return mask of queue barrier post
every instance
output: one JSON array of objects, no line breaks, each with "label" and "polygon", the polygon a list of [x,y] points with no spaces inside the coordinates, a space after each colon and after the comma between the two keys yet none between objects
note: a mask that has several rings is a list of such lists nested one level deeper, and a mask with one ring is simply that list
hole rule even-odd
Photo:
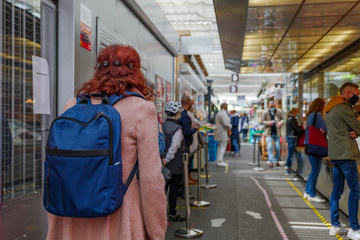
[{"label": "queue barrier post", "polygon": [[203,231],[198,229],[191,228],[190,225],[190,209],[189,196],[188,175],[188,163],[189,155],[188,153],[184,153],[183,155],[183,159],[184,179],[185,201],[186,205],[186,227],[175,231],[175,236],[180,238],[184,238],[188,239],[197,238],[201,237],[203,235]]},{"label": "queue barrier post", "polygon": [[[258,147],[257,162],[257,167],[253,168],[254,171],[264,171],[264,168],[261,168],[260,163],[260,151]],[[255,134],[253,135],[254,137],[254,154],[253,159],[255,159],[255,154],[256,142],[257,140],[258,144],[262,136],[261,134]]]},{"label": "queue barrier post", "polygon": [[205,184],[204,184],[200,187],[207,189],[217,188],[215,187],[218,185],[214,184],[209,184],[209,180],[208,167],[208,157],[209,159],[208,152],[208,142],[206,142],[205,145],[205,156],[202,158],[204,158],[205,166],[205,173],[206,179]]},{"label": "queue barrier post", "polygon": [[197,200],[192,203],[191,206],[198,207],[205,207],[210,205],[210,203],[206,201],[202,201],[201,198],[201,154],[201,146],[199,143],[197,151],[197,188]]}]

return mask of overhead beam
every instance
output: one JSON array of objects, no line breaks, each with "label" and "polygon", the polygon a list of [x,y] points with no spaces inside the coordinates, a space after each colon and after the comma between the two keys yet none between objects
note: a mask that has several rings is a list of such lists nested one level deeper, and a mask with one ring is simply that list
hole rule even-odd
[{"label": "overhead beam", "polygon": [[240,73],[242,55],[243,49],[246,26],[248,6],[248,0],[213,0],[217,22],[220,40],[222,48],[224,60],[225,69],[231,70],[236,73]]}]

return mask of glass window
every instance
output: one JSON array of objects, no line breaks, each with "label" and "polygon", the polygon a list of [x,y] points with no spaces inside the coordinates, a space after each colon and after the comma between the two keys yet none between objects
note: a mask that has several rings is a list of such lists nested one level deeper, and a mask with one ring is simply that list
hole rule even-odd
[{"label": "glass window", "polygon": [[33,192],[41,187],[41,150],[40,115],[33,115],[32,55],[40,56],[40,1],[17,1],[13,4],[7,1],[2,1],[2,10],[0,13],[2,20],[1,32],[0,36],[2,45],[0,90],[1,92],[0,102],[1,118],[1,159],[0,163],[1,169],[1,176],[0,180],[2,189],[1,200],[5,201]]}]

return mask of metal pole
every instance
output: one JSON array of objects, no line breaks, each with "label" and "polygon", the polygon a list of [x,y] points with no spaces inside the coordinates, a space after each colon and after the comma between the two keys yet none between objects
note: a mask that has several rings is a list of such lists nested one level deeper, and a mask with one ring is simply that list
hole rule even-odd
[{"label": "metal pole", "polygon": [[253,151],[253,162],[249,162],[248,165],[252,166],[256,166],[257,164],[255,162],[255,150],[256,144],[255,146],[256,142],[256,138],[254,133],[253,135],[252,135],[254,140]]},{"label": "metal pole", "polygon": [[184,152],[183,156],[184,180],[184,184],[186,208],[186,228],[183,228],[175,231],[175,236],[180,238],[184,238],[188,239],[197,238],[201,237],[203,235],[203,231],[198,229],[190,228],[190,210],[189,197],[188,176],[188,162],[189,154]]},{"label": "metal pole", "polygon": [[[257,167],[253,168],[254,171],[264,171],[264,168],[261,168],[260,165],[260,152],[258,148],[258,152],[257,156],[258,155],[257,159],[258,163],[257,161]],[[255,143],[258,138],[258,143],[261,137],[261,135],[257,134],[255,134],[254,137],[254,141]]]},{"label": "metal pole", "polygon": [[210,205],[210,203],[205,201],[201,201],[201,189],[200,185],[201,177],[201,146],[199,143],[197,151],[198,169],[197,174],[197,201],[195,201],[190,205],[197,207],[205,207]]},{"label": "metal pole", "polygon": [[203,158],[205,162],[206,179],[206,184],[205,184],[200,187],[207,189],[216,188],[217,185],[215,184],[209,184],[208,169],[208,142],[206,142],[205,145],[205,156]]}]

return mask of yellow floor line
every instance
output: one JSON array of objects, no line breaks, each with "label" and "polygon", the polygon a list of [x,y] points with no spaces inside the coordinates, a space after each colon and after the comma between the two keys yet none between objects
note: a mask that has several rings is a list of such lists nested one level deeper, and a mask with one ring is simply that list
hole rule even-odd
[{"label": "yellow floor line", "polygon": [[[325,225],[326,226],[330,229],[331,228],[331,224],[326,221],[326,220],[318,211],[308,200],[303,198],[303,195],[295,185],[287,178],[286,179],[287,181],[294,189],[312,210],[317,216]],[[339,240],[343,240],[343,239],[340,235],[336,235],[336,236]]]},{"label": "yellow floor line", "polygon": [[[228,172],[228,166],[226,166],[225,170],[225,174],[229,173]],[[224,162],[227,164],[228,164],[228,161]]]}]

